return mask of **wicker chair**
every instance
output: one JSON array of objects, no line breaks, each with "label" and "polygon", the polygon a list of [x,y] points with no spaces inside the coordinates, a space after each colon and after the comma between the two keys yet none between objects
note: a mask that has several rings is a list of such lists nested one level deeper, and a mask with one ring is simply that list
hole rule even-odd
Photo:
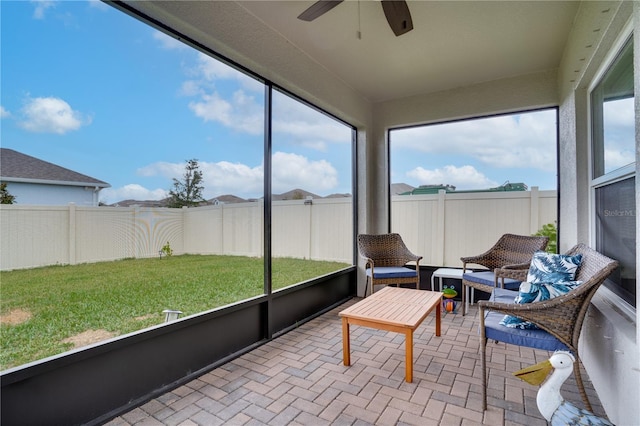
[{"label": "wicker chair", "polygon": [[[409,251],[399,234],[395,233],[377,235],[363,234],[358,235],[358,245],[360,254],[366,261],[365,265],[367,278],[367,287],[370,287],[370,294],[374,293],[374,286],[378,285],[403,284],[414,284],[418,290],[420,277],[419,270],[419,262],[423,256],[418,256]],[[404,266],[408,263],[413,261],[417,264],[415,270]]]},{"label": "wicker chair", "polygon": [[[578,343],[582,327],[591,299],[605,279],[617,268],[618,262],[603,255],[583,244],[578,244],[565,254],[570,255],[582,254],[582,260],[574,279],[584,282],[571,291],[554,299],[525,304],[517,304],[513,302],[518,292],[499,288],[495,288],[490,299],[486,301],[479,301],[480,338],[482,374],[483,409],[487,409],[487,389],[486,350],[487,340],[494,340],[516,345],[552,351],[559,350],[569,350],[574,354],[578,362],[574,362],[574,374],[579,391],[587,409],[592,411],[580,373],[580,359],[578,355]],[[540,330],[509,328],[499,324],[505,314],[511,315],[533,323],[538,326]],[[504,275],[509,275],[506,271],[501,271]]]},{"label": "wicker chair", "polygon": [[[463,263],[462,296],[462,314],[466,316],[466,288],[476,289],[490,294],[494,288],[498,287],[498,277],[495,272],[500,269],[523,271],[525,278],[533,255],[537,251],[546,249],[549,237],[539,236],[528,236],[509,234],[504,234],[491,249],[480,255],[460,258]],[[502,277],[500,283],[502,288],[517,289],[522,279],[518,281],[509,277]],[[488,271],[472,272],[466,273],[468,263],[484,266],[489,269]]]}]

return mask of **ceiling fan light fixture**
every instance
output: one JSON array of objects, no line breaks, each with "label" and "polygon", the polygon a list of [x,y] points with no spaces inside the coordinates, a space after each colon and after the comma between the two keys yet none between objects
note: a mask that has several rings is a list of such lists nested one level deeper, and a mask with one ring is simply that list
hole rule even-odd
[{"label": "ceiling fan light fixture", "polygon": [[[381,0],[381,4],[387,21],[395,35],[398,36],[405,34],[413,29],[413,25],[411,15],[406,0]],[[326,13],[344,1],[345,0],[318,0],[299,15],[298,19],[309,22],[314,20]]]}]

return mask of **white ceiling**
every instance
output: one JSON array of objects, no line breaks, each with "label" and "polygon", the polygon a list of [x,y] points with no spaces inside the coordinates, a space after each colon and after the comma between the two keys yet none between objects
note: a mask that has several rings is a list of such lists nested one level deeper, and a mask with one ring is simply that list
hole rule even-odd
[{"label": "white ceiling", "polygon": [[387,24],[380,2],[375,0],[361,0],[344,2],[312,22],[298,21],[297,16],[315,1],[238,1],[242,7],[367,99],[376,102],[433,92],[494,80],[558,68],[565,44],[580,2],[570,1],[408,1],[415,29],[397,38]]}]

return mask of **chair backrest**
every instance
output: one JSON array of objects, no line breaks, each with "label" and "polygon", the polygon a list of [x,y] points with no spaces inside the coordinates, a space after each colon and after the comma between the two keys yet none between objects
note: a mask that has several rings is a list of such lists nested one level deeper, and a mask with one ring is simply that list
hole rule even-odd
[{"label": "chair backrest", "polygon": [[530,263],[533,255],[537,251],[544,250],[548,243],[548,237],[544,236],[530,236],[511,234],[503,234],[492,248],[482,255],[483,260],[473,262],[491,269],[500,268],[507,265]]},{"label": "chair backrest", "polygon": [[372,260],[376,266],[390,267],[391,266],[404,266],[407,262],[416,260],[417,256],[410,252],[403,241],[400,235],[396,233],[373,235],[375,234],[361,234],[357,236],[359,250],[360,254],[363,258]]},{"label": "chair backrest", "polygon": [[519,312],[518,315],[525,319],[530,320],[549,332],[570,348],[577,352],[580,334],[584,320],[592,298],[605,280],[618,266],[619,262],[607,257],[583,244],[578,244],[565,253],[572,256],[582,254],[582,261],[576,272],[575,280],[579,280],[583,283],[564,295],[544,302],[547,309],[531,313]]},{"label": "chair backrest", "polygon": [[619,262],[608,257],[583,244],[578,244],[568,251],[567,255],[572,255],[582,254],[582,259],[581,263],[576,273],[575,279],[584,282],[574,290],[564,296],[582,298],[582,306],[577,314],[572,343],[577,346],[580,331],[583,323],[591,300],[600,286],[613,271],[619,266]]}]

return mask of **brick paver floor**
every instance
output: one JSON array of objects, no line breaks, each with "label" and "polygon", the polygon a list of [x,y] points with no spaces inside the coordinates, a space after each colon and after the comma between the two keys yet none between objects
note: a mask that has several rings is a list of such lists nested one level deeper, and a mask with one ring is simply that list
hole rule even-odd
[{"label": "brick paver floor", "polygon": [[[108,426],[143,425],[446,425],[547,425],[537,410],[535,399],[537,388],[512,376],[512,372],[548,358],[549,352],[490,342],[487,349],[489,372],[489,408],[484,413],[481,407],[481,375],[477,326],[477,310],[474,305],[466,317],[456,314],[442,315],[442,337],[434,336],[435,315],[429,315],[414,334],[414,383],[405,382],[404,349],[404,335],[356,326],[351,327],[351,367],[343,367],[341,325],[338,312],[358,300],[353,300],[254,350],[202,376],[110,421]],[[562,388],[563,397],[579,406],[583,406],[572,376]],[[585,384],[596,414],[605,414],[585,372]]]}]

